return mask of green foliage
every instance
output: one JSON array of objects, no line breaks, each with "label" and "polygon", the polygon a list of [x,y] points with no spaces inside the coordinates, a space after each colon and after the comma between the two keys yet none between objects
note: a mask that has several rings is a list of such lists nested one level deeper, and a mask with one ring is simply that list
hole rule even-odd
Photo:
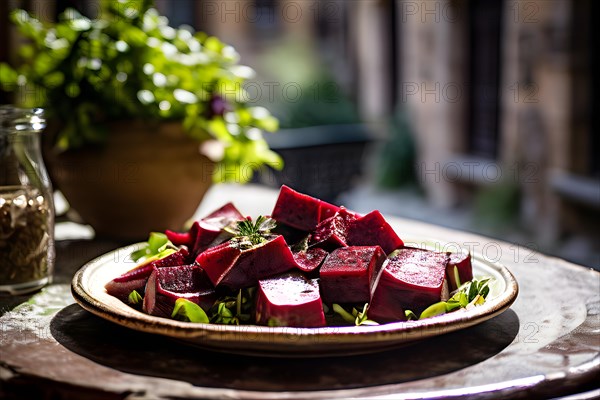
[{"label": "green foliage", "polygon": [[238,52],[218,39],[184,27],[174,30],[147,0],[105,1],[101,18],[91,20],[70,9],[61,15],[58,22],[46,25],[22,10],[15,11],[11,16],[13,22],[30,43],[22,47],[20,54],[25,63],[15,71],[6,64],[0,64],[0,74],[3,90],[20,90],[22,107],[40,106],[45,108],[49,116],[61,122],[63,127],[55,145],[60,149],[102,144],[108,133],[104,121],[135,118],[161,120],[181,120],[190,136],[198,140],[216,139],[224,145],[224,155],[215,172],[215,179],[248,181],[253,172],[265,164],[278,169],[282,168],[282,159],[270,150],[261,132],[278,130],[278,122],[264,107],[250,107],[243,85],[253,72],[250,68],[238,64]]},{"label": "green foliage", "polygon": [[282,128],[298,128],[325,125],[356,124],[361,122],[359,116],[357,108],[353,101],[347,96],[342,87],[326,71],[318,75],[314,81],[295,87],[299,94],[298,98],[293,101],[289,99],[286,109],[281,111]]},{"label": "green foliage", "polygon": [[[418,319],[424,319],[454,311],[463,308],[484,304],[486,298],[490,290],[489,286],[491,278],[484,278],[479,280],[475,279],[465,283],[454,292],[452,296],[448,301],[435,303],[430,306],[423,311]],[[411,312],[412,313],[411,318],[415,314]],[[407,317],[409,316],[407,312]]]},{"label": "green foliage", "polygon": [[366,325],[378,325],[378,323],[374,321],[368,319],[367,313],[368,309],[368,303],[365,303],[361,311],[357,310],[356,308],[352,308],[350,313],[338,304],[334,303],[332,306],[333,312],[337,314],[342,317],[342,319],[348,323],[353,324],[357,326]]},{"label": "green foliage", "polygon": [[478,190],[474,206],[475,211],[474,220],[475,225],[485,229],[500,230],[513,226],[517,222],[519,213],[521,198],[521,194],[518,185],[506,179],[495,184],[482,187]]},{"label": "green foliage", "polygon": [[390,135],[388,140],[381,149],[378,168],[378,183],[381,187],[388,188],[395,188],[407,185],[414,185],[416,181],[414,170],[414,166],[416,162],[416,150],[413,136],[407,114],[401,110],[394,114],[389,126]]},{"label": "green foliage", "polygon": [[297,37],[289,37],[279,40],[279,44],[270,47],[268,51],[264,53],[260,60],[262,70],[269,76],[276,80],[279,88],[263,98],[264,105],[269,100],[269,106],[274,114],[278,116],[281,122],[281,128],[291,129],[324,125],[355,124],[361,122],[355,102],[347,94],[344,87],[337,79],[339,73],[323,63],[310,42]]},{"label": "green foliage", "polygon": [[151,259],[160,259],[176,252],[177,249],[164,233],[156,232],[151,232],[149,236],[149,240],[141,246],[141,248],[131,253],[131,256],[134,261],[138,261],[143,258],[147,261]]},{"label": "green foliage", "polygon": [[210,322],[212,323],[228,325],[238,325],[241,323],[248,323],[251,319],[251,312],[254,302],[255,288],[249,288],[247,289],[240,289],[236,297],[227,296],[216,301],[209,311],[210,313]]},{"label": "green foliage", "polygon": [[198,305],[184,298],[180,298],[176,300],[175,305],[173,311],[171,315],[172,318],[187,322],[200,323],[209,323],[209,319],[207,315],[203,309]]},{"label": "green foliage", "polygon": [[128,298],[128,302],[132,305],[137,305],[142,303],[143,301],[143,297],[135,290],[134,290],[129,294]]}]

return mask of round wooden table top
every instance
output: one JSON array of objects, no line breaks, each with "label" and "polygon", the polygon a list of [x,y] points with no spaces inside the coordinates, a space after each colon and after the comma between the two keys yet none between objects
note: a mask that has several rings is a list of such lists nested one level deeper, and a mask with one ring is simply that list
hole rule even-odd
[{"label": "round wooden table top", "polygon": [[[600,273],[540,254],[526,247],[405,219],[388,218],[398,232],[458,244],[508,267],[519,283],[519,296],[511,308],[498,316],[475,326],[394,349],[367,355],[298,359],[245,356],[213,352],[189,346],[165,337],[130,330],[94,316],[75,303],[71,295],[70,282],[74,272],[90,260],[124,244],[104,240],[58,240],[55,283],[30,296],[0,298],[0,397],[10,398],[129,399],[196,398],[269,399],[376,398],[388,399],[450,397],[487,398],[516,398],[549,397],[585,392],[586,398],[599,394],[596,381],[600,374]],[[227,201],[235,201],[243,212],[269,215],[278,192],[256,186],[216,185],[208,194],[198,211],[202,215]]]}]

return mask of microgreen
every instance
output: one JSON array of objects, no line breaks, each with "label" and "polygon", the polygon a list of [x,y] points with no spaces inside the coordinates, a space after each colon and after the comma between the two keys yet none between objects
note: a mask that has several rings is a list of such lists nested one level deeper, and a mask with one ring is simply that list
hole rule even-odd
[{"label": "microgreen", "polygon": [[461,308],[468,308],[479,305],[484,304],[486,298],[490,291],[489,284],[491,278],[486,278],[479,280],[474,280],[467,282],[462,285],[455,291],[453,293],[451,298],[444,302],[435,303],[426,308],[421,314],[419,319],[424,319],[454,311]]},{"label": "microgreen", "polygon": [[246,322],[250,321],[251,317],[250,309],[253,302],[252,300],[254,293],[254,288],[250,288],[243,290],[239,289],[237,297],[227,296],[216,301],[210,311],[210,319],[212,323],[231,325],[238,325],[242,322]]},{"label": "microgreen", "polygon": [[209,323],[209,319],[207,315],[201,307],[195,303],[183,298],[180,298],[176,300],[174,308],[171,317],[178,320],[197,323]]},{"label": "microgreen", "polygon": [[409,310],[405,310],[405,315],[407,320],[417,320],[419,319],[415,313],[413,311]]},{"label": "microgreen", "polygon": [[359,311],[355,309],[357,308],[353,308],[352,312],[355,317],[355,323],[357,326],[364,325],[378,325],[378,323],[374,321],[368,319],[367,314],[368,307],[368,303],[366,303],[363,307],[362,311]]},{"label": "microgreen", "polygon": [[230,309],[225,302],[217,304],[217,310],[213,315],[211,319],[211,323],[230,325],[239,325],[239,320]]},{"label": "microgreen", "polygon": [[270,317],[267,322],[267,326],[270,327],[277,327],[285,325],[278,319],[274,317]]},{"label": "microgreen", "polygon": [[128,298],[128,302],[132,305],[137,305],[139,304],[143,301],[143,297],[135,290],[134,290],[129,294]]},{"label": "microgreen", "polygon": [[447,311],[446,306],[446,302],[439,302],[433,304],[425,309],[421,314],[419,318],[419,319],[423,319],[433,317],[439,315],[445,314]]},{"label": "microgreen", "polygon": [[338,304],[334,303],[332,306],[333,311],[342,317],[343,320],[349,323],[354,324],[355,320],[355,317]]},{"label": "microgreen", "polygon": [[346,311],[345,309],[338,304],[333,303],[332,306],[333,311],[339,315],[340,315],[343,320],[349,323],[357,326],[366,325],[378,325],[378,323],[374,321],[368,319],[367,314],[368,307],[368,303],[365,303],[361,311],[359,311],[353,307],[351,312]]},{"label": "microgreen", "polygon": [[148,262],[150,258],[155,259],[160,259],[176,252],[177,250],[176,246],[171,242],[168,239],[164,233],[155,232],[151,232],[148,241],[142,245],[139,250],[132,252],[131,256],[134,261],[138,261],[143,258]]}]

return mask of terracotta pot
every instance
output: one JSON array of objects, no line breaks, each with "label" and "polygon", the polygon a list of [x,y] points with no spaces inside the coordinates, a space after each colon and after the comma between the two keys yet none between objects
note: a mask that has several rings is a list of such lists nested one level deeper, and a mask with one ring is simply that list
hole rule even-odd
[{"label": "terracotta pot", "polygon": [[64,152],[46,151],[45,156],[55,186],[61,190],[71,205],[86,223],[90,224],[96,231],[96,235],[128,240],[146,240],[150,231],[180,230],[186,221],[193,215],[210,185],[214,164],[199,152],[199,143],[188,137],[183,130],[181,123],[151,123],[140,121],[123,121],[110,124],[107,146],[72,150]]}]

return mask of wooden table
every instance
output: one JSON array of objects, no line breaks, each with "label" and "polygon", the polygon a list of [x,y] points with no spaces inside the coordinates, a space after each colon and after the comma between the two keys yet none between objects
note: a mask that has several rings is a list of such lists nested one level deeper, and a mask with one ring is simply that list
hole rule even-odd
[{"label": "wooden table", "polygon": [[[515,274],[520,286],[519,298],[508,311],[477,326],[385,352],[359,356],[315,359],[283,359],[222,354],[193,348],[163,337],[132,331],[95,317],[75,304],[70,292],[70,280],[75,271],[87,261],[124,244],[103,240],[73,240],[57,242],[57,269],[54,283],[35,295],[0,298],[0,398],[96,399],[231,398],[236,399],[307,398],[312,399],[361,397],[389,399],[430,397],[507,398],[549,397],[580,393],[582,397],[600,396],[596,381],[600,374],[600,273],[542,255],[524,247],[404,219],[390,219],[401,236],[430,238],[462,244],[490,259],[502,262]],[[211,190],[199,210],[203,214],[228,200],[234,200],[247,212],[268,214],[274,203],[276,192],[256,186],[217,186]]]}]

